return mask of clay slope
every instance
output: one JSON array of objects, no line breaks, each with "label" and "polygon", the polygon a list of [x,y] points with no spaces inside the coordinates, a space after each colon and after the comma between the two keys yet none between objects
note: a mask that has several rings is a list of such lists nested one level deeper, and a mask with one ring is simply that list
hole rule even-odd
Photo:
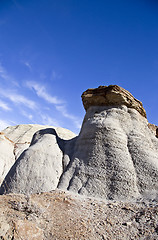
[{"label": "clay slope", "polygon": [[6,177],[0,189],[1,193],[22,193],[27,194],[45,191],[49,191],[57,188],[74,192],[79,194],[107,199],[127,199],[138,198],[141,196],[157,196],[158,182],[158,140],[153,130],[147,121],[145,111],[141,102],[136,99],[126,90],[114,85],[87,90],[82,96],[84,106],[87,111],[82,126],[79,136],[70,140],[62,140],[54,130],[44,130],[35,134],[31,145],[16,162]]}]

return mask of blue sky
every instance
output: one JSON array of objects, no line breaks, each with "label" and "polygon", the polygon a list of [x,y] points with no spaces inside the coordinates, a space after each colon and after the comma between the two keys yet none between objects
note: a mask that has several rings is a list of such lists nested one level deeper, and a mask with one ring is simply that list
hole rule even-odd
[{"label": "blue sky", "polygon": [[138,99],[142,101],[147,113],[148,121],[158,125],[158,113],[157,109],[158,95],[158,4],[156,0],[80,0],[0,0],[0,130],[9,125],[33,123],[64,127],[78,133],[85,113],[81,99],[82,92],[89,88],[93,88],[103,85],[117,84],[128,90]]}]

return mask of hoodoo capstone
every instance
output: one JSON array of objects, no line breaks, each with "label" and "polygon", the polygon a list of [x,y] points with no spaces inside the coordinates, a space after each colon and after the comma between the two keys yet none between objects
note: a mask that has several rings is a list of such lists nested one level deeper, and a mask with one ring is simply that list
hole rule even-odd
[{"label": "hoodoo capstone", "polygon": [[100,86],[97,88],[93,88],[89,89],[84,92],[83,91],[82,98],[83,104],[86,111],[91,106],[117,106],[124,105],[130,108],[136,109],[142,116],[146,117],[146,112],[144,108],[143,107],[142,102],[141,102],[135,98],[133,96],[131,93],[121,87],[120,87],[116,85],[112,85],[108,86]]},{"label": "hoodoo capstone", "polygon": [[[155,128],[149,124],[146,118],[146,113],[141,102],[134,98],[131,93],[116,85],[111,85],[108,87],[104,86],[94,89],[89,89],[82,94],[82,98],[86,113],[79,135],[73,139],[67,140],[63,140],[52,130],[45,132],[35,134],[31,145],[26,152],[24,152],[14,165],[6,177],[1,187],[1,193],[20,192],[29,194],[33,192],[46,191],[55,189],[56,187],[63,190],[68,190],[79,194],[107,199],[127,199],[138,198],[142,196],[154,196],[158,194],[158,141]],[[36,164],[40,165],[40,161],[44,161],[46,167],[36,171]],[[22,175],[25,164],[29,172]],[[22,181],[23,191],[18,187]],[[34,180],[34,184],[26,183]],[[55,152],[58,152],[58,157],[55,156]],[[42,157],[40,152],[42,148]]]}]

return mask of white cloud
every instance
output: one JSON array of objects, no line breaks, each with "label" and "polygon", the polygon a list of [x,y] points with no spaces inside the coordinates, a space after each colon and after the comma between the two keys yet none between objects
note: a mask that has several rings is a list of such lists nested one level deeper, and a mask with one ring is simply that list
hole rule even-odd
[{"label": "white cloud", "polygon": [[26,117],[30,120],[31,120],[32,123],[33,121],[32,122],[33,119],[33,115],[23,110],[21,110],[21,114],[25,117]]},{"label": "white cloud", "polygon": [[9,80],[10,78],[6,71],[4,67],[0,64],[0,77],[4,79],[5,80]]},{"label": "white cloud", "polygon": [[1,90],[0,91],[1,96],[2,96],[8,99],[15,104],[20,104],[24,105],[29,108],[33,110],[35,110],[37,107],[36,103],[33,101],[29,99],[22,95],[15,93],[11,91],[7,91]]},{"label": "white cloud", "polygon": [[8,106],[9,105],[1,100],[0,101],[0,108],[1,108],[6,111],[11,111],[12,109]]},{"label": "white cloud", "polygon": [[52,72],[52,77],[51,75],[52,80],[61,79],[62,75],[58,74],[54,69]]},{"label": "white cloud", "polygon": [[[37,95],[45,100],[50,103],[54,105],[57,111],[61,113],[59,114],[62,114],[62,116],[71,120],[76,127],[77,128],[79,129],[81,126],[81,119],[80,119],[73,115],[67,112],[66,105],[65,107],[64,102],[57,97],[51,96],[51,95],[47,93],[46,88],[42,85],[39,84],[35,82],[27,81],[29,82],[26,82],[27,87],[31,88],[29,89],[34,89]],[[57,124],[55,120],[55,123],[53,118],[50,122],[52,121],[52,123],[54,122],[54,124],[52,125],[59,125],[57,121]],[[46,121],[44,121],[44,124],[46,124]],[[48,125],[50,125],[49,123]]]},{"label": "white cloud", "polygon": [[59,123],[56,119],[54,119],[49,116],[45,114],[41,114],[42,122],[42,124],[56,127],[61,125]]},{"label": "white cloud", "polygon": [[27,98],[22,95],[16,94],[10,94],[8,97],[10,100],[16,104],[22,104],[29,108],[33,110],[37,109],[35,108],[37,107],[35,102]]},{"label": "white cloud", "polygon": [[46,87],[35,82],[26,82],[26,84],[30,89],[34,89],[37,95],[42,98],[46,101],[52,104],[61,104],[62,102],[63,101],[59,99],[55,96],[52,96],[48,93],[47,92],[45,88]]},{"label": "white cloud", "polygon": [[3,67],[1,63],[0,64],[0,76],[3,80],[8,81],[10,81],[13,85],[18,86],[19,86],[18,82],[13,79],[8,73],[4,67]]},{"label": "white cloud", "polygon": [[32,69],[31,64],[27,61],[25,61],[23,62],[26,67],[31,71],[32,71]]},{"label": "white cloud", "polygon": [[68,113],[66,107],[63,105],[59,105],[61,106],[56,106],[56,108],[64,117],[69,119],[72,120],[76,127],[76,128],[80,128],[81,126],[81,119],[80,119],[73,115]]},{"label": "white cloud", "polygon": [[11,124],[7,121],[0,119],[0,131],[4,129],[10,125]]}]

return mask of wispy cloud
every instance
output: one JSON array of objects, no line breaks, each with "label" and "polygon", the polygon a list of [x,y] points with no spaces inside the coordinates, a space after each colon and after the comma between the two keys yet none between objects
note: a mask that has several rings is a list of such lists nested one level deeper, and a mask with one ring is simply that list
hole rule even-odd
[{"label": "wispy cloud", "polygon": [[3,80],[11,82],[13,85],[18,86],[19,86],[18,82],[14,80],[15,79],[11,76],[9,75],[11,74],[8,74],[7,70],[3,67],[1,63],[0,64],[0,78],[4,79]]},{"label": "wispy cloud", "polygon": [[17,105],[19,104],[24,105],[29,108],[33,110],[35,110],[37,108],[37,104],[33,101],[29,99],[24,96],[17,93],[13,92],[9,90],[5,91],[1,90],[0,91],[1,96],[2,96],[8,99],[12,102]]},{"label": "wispy cloud", "polygon": [[32,71],[32,67],[30,63],[27,61],[23,61],[23,64],[31,71]]},{"label": "wispy cloud", "polygon": [[68,112],[65,105],[65,102],[64,102],[57,97],[51,96],[51,95],[47,93],[45,86],[39,84],[35,82],[31,82],[29,80],[26,84],[28,88],[35,90],[36,94],[40,97],[44,99],[46,101],[54,105],[57,111],[61,113],[59,114],[62,114],[62,116],[69,119],[73,121],[73,122],[77,129],[81,127],[81,119],[80,119],[73,115],[69,113]]},{"label": "wispy cloud", "polygon": [[21,113],[22,115],[32,121],[30,122],[33,122],[33,115],[23,110],[21,110]]},{"label": "wispy cloud", "polygon": [[27,87],[29,87],[31,89],[35,90],[36,94],[40,97],[44,99],[46,101],[52,104],[60,104],[64,102],[55,96],[52,96],[48,93],[47,92],[45,86],[39,84],[35,82],[31,82],[29,81],[27,82],[26,83]]},{"label": "wispy cloud", "polygon": [[10,94],[8,97],[10,100],[16,104],[22,104],[31,109],[34,110],[38,107],[37,106],[35,102],[21,95],[17,94]]},{"label": "wispy cloud", "polygon": [[73,121],[76,127],[76,128],[80,128],[81,126],[81,119],[80,119],[77,117],[67,112],[66,106],[62,105],[58,105],[60,106],[56,106],[56,108],[64,117],[69,119]]},{"label": "wispy cloud", "polygon": [[45,125],[54,126],[55,127],[60,126],[59,122],[55,119],[54,119],[48,115],[44,114],[41,114],[42,123]]},{"label": "wispy cloud", "polygon": [[9,122],[5,120],[0,119],[0,131],[4,129],[10,125],[10,122]]},{"label": "wispy cloud", "polygon": [[0,108],[1,108],[6,111],[11,111],[12,109],[8,106],[9,105],[1,100],[0,101]]},{"label": "wispy cloud", "polygon": [[0,62],[0,77],[4,79],[5,80],[10,80],[10,77],[5,69]]},{"label": "wispy cloud", "polygon": [[54,69],[52,72],[51,78],[52,80],[61,79],[62,77],[62,75],[57,73]]}]

